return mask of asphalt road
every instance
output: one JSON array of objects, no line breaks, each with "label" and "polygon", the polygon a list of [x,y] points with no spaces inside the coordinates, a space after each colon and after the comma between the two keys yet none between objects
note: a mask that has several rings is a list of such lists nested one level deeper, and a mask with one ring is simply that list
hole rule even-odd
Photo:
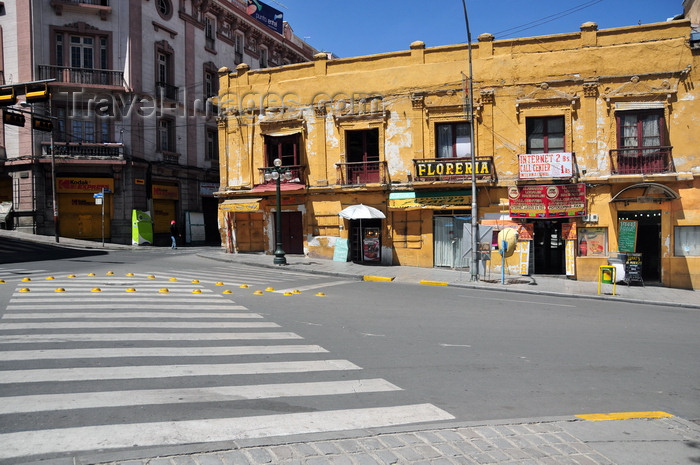
[{"label": "asphalt road", "polygon": [[[49,247],[44,253],[54,259],[0,264],[0,309],[0,396],[6,405],[19,405],[0,414],[0,439],[28,441],[27,434],[36,431],[44,443],[57,428],[138,426],[143,431],[144,422],[230,421],[265,417],[289,420],[341,410],[363,412],[363,422],[387,417],[387,409],[405,416],[395,422],[529,418],[587,413],[662,410],[690,420],[700,419],[700,344],[696,336],[700,314],[697,310],[472,290],[458,288],[351,281],[339,278],[213,262],[196,256],[197,249],[153,249],[76,255]],[[283,385],[307,386],[308,392],[268,396],[214,395],[205,390]],[[135,402],[137,392],[165,389],[187,396],[166,404],[160,400]],[[94,405],[51,408],[80,393],[94,393]],[[288,335],[288,339],[227,340],[238,332]],[[348,393],[313,394],[315,388],[336,383],[351,383]],[[216,351],[254,347],[255,353],[232,355]],[[201,289],[207,304],[194,303],[192,289]],[[54,286],[66,285],[67,295],[52,296]],[[278,353],[275,348],[298,345],[296,353]],[[109,295],[88,292],[98,281]],[[238,321],[263,325],[236,330]],[[135,298],[133,308],[120,306],[120,300]],[[281,361],[285,368],[278,372],[264,371]],[[403,408],[425,415],[422,420],[410,416]],[[125,297],[125,286],[135,286],[133,297]],[[25,295],[14,292],[24,286],[35,289]],[[32,357],[31,350],[46,351],[47,355]],[[182,312],[181,321],[164,312]],[[157,292],[162,288],[172,288],[168,297]],[[219,300],[228,307],[218,316]],[[222,316],[238,318],[220,324]],[[301,290],[300,294],[284,295],[284,291]],[[240,363],[253,370],[242,374]],[[100,392],[107,392],[105,403],[101,404]],[[67,318],[71,312],[86,312]],[[77,443],[76,449],[91,447]]]}]

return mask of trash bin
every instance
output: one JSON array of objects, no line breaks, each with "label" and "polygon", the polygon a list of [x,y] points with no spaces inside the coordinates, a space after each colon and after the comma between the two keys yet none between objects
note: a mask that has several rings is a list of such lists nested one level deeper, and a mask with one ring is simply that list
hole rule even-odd
[{"label": "trash bin", "polygon": [[613,284],[613,295],[615,295],[616,287],[616,277],[615,279],[616,270],[615,266],[605,265],[601,265],[599,268],[598,293],[599,295],[601,292],[601,284]]}]

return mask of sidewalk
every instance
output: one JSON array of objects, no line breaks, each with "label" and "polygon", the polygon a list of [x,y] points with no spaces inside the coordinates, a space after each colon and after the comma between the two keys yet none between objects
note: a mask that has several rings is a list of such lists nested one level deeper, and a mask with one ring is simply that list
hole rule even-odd
[{"label": "sidewalk", "polygon": [[438,268],[364,265],[351,262],[338,262],[322,259],[314,259],[298,255],[286,255],[287,265],[282,267],[273,264],[274,255],[251,253],[229,254],[219,249],[209,249],[198,253],[199,256],[221,261],[335,276],[359,279],[430,285],[454,286],[470,288],[570,297],[583,297],[637,303],[665,305],[700,309],[700,292],[653,285],[634,284],[629,286],[623,283],[617,284],[614,296],[612,284],[601,284],[601,293],[598,295],[598,283],[569,279],[564,276],[522,276],[506,275],[503,284],[499,273],[483,276],[476,282],[471,281],[471,276],[468,270],[457,270]]}]

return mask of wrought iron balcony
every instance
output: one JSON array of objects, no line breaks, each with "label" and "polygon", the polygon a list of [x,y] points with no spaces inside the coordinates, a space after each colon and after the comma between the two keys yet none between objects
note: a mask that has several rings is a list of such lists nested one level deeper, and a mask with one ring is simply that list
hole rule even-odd
[{"label": "wrought iron balcony", "polygon": [[124,75],[123,71],[88,68],[79,68],[49,65],[38,65],[39,80],[50,79],[54,79],[59,83],[63,83],[112,87],[123,87],[124,83]]},{"label": "wrought iron balcony", "polygon": [[610,150],[610,154],[613,174],[656,174],[673,172],[672,146],[655,146],[657,147],[634,148],[614,149]]},{"label": "wrought iron balcony", "polygon": [[386,161],[370,161],[368,162],[358,162],[336,163],[338,184],[343,185],[357,185],[374,183],[387,184],[390,182],[390,178]]},{"label": "wrought iron balcony", "polygon": [[[124,145],[120,143],[80,143],[56,142],[53,144],[55,157],[71,157],[89,159],[123,159],[124,151]],[[51,144],[47,142],[42,142],[42,156],[47,157],[51,157]]]},{"label": "wrought iron balcony", "polygon": [[165,98],[177,101],[178,99],[179,88],[175,86],[165,82],[157,81],[156,84],[157,96],[161,98]]},{"label": "wrought iron balcony", "polygon": [[[289,165],[283,167],[290,171],[291,177],[289,181],[285,181],[288,183],[292,183],[305,185],[305,180],[304,173],[306,166],[304,165]],[[266,181],[264,177],[265,173],[269,172],[275,167],[264,167],[258,169],[260,177],[259,178],[259,183],[256,185],[263,185],[267,184],[271,185],[275,185],[277,181],[273,180]]]}]

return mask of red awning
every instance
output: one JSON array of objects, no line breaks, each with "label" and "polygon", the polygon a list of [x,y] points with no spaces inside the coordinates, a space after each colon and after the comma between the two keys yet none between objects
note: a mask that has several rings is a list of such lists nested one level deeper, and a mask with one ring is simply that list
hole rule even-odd
[{"label": "red awning", "polygon": [[[271,183],[261,184],[254,187],[250,192],[269,192],[276,191],[276,183],[272,182]],[[285,183],[280,183],[280,191],[289,191],[302,190],[306,187],[304,184],[296,183]]]}]

